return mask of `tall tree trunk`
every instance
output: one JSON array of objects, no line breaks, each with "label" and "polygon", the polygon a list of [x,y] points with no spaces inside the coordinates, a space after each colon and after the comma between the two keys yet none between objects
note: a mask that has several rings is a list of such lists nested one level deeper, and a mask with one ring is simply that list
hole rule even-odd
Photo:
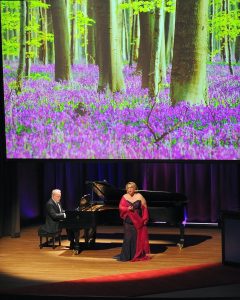
[{"label": "tall tree trunk", "polygon": [[[228,64],[231,76],[232,75],[233,75],[232,59],[231,50],[230,40],[229,31],[229,24],[227,24],[228,33],[227,38],[227,43],[228,59]],[[228,16],[229,13],[229,0],[226,0],[226,12]]]},{"label": "tall tree trunk", "polygon": [[234,48],[235,58],[236,62],[240,62],[240,35],[238,36],[237,37],[235,43],[235,50]]},{"label": "tall tree trunk", "polygon": [[133,62],[136,62],[138,59],[139,38],[140,33],[139,28],[139,15],[137,14],[132,14],[131,30],[130,47],[129,62],[129,66],[133,66]]},{"label": "tall tree trunk", "polygon": [[[223,61],[223,62],[227,62],[227,53],[226,49],[227,43],[227,37],[225,36],[221,38],[220,43],[220,51],[221,57]],[[226,12],[226,1],[224,0],[222,0],[222,3],[221,8],[222,14]]]},{"label": "tall tree trunk", "polygon": [[[82,63],[87,64],[87,46],[88,42],[87,39],[88,37],[87,26],[88,25],[84,24],[84,32],[81,36],[81,44],[80,44],[82,48],[81,55],[81,61]],[[81,10],[85,17],[87,14],[87,0],[81,0]]]},{"label": "tall tree trunk", "polygon": [[[235,46],[234,52],[235,56],[235,61],[238,62],[240,61],[240,34],[236,37]],[[240,2],[238,1],[237,3],[237,7],[240,12]],[[238,20],[240,21],[240,13],[238,16]]]},{"label": "tall tree trunk", "polygon": [[71,30],[70,39],[70,57],[71,65],[73,65],[75,61],[75,50],[76,30],[76,13],[77,5],[76,0],[73,0],[71,10],[72,8],[72,16],[70,25]]},{"label": "tall tree trunk", "polygon": [[133,55],[133,61],[136,62],[138,61],[139,53],[140,36],[140,26],[139,15],[135,15],[134,18],[134,38]]},{"label": "tall tree trunk", "polygon": [[[48,63],[52,64],[54,61],[54,45],[52,41],[47,41],[47,63]],[[52,18],[51,9],[47,9],[47,32],[49,33],[53,33],[53,29]],[[46,0],[47,5],[48,4],[50,4],[51,0]]]},{"label": "tall tree trunk", "polygon": [[134,43],[134,39],[135,31],[134,33],[135,27],[135,23],[136,15],[135,15],[131,13],[131,23],[130,21],[131,27],[130,44],[129,61],[129,66],[132,66],[133,62],[133,57]]},{"label": "tall tree trunk", "polygon": [[163,28],[161,36],[160,45],[160,56],[159,73],[159,89],[161,89],[163,84],[167,83],[166,82],[167,73],[166,60],[166,52],[165,43],[164,26],[165,14],[163,8],[162,11],[162,17],[161,21],[160,28]]},{"label": "tall tree trunk", "polygon": [[133,62],[133,57],[134,41],[134,37],[135,21],[135,16],[137,15],[131,14],[131,29],[130,44],[129,62],[129,66],[132,66]]},{"label": "tall tree trunk", "polygon": [[[130,32],[130,10],[128,10],[124,9],[123,11],[122,9],[122,25],[123,23],[122,30],[121,38],[122,42],[122,55],[123,61],[129,61],[130,53],[130,48],[129,50],[130,44],[131,35]],[[130,0],[126,1],[128,2]]]},{"label": "tall tree trunk", "polygon": [[[87,60],[89,64],[92,64],[97,63],[96,60],[96,49],[95,26],[93,25],[87,27],[87,38],[88,39],[87,44]],[[94,20],[95,20],[96,16],[95,17],[94,5],[93,0],[88,0],[87,9],[87,11],[88,17]]]},{"label": "tall tree trunk", "polygon": [[145,12],[147,13],[140,13],[140,42],[139,55],[137,67],[137,71],[142,71],[142,82],[141,87],[144,88],[148,88],[149,86],[150,64],[151,56],[152,38],[154,22],[154,14],[149,12]]},{"label": "tall tree trunk", "polygon": [[206,103],[207,97],[206,63],[207,59],[207,32],[208,10],[208,0],[186,0],[182,1],[177,1],[176,12],[176,19],[172,67],[170,93],[172,104],[174,105],[181,101],[187,101],[194,104]]},{"label": "tall tree trunk", "polygon": [[94,4],[96,15],[96,24],[97,46],[97,61],[99,68],[99,76],[98,91],[106,91],[109,87],[112,92],[120,91],[125,89],[123,74],[122,69],[122,64],[120,46],[121,37],[120,33],[121,25],[121,18],[119,15],[119,10],[118,6],[120,2],[119,0],[100,0],[102,1],[95,0]]},{"label": "tall tree trunk", "polygon": [[153,98],[157,96],[159,83],[160,78],[159,77],[159,69],[160,49],[160,42],[162,41],[162,37],[164,28],[160,26],[160,18],[163,18],[163,9],[161,15],[160,8],[155,8],[154,23],[154,28],[152,45],[151,50],[150,70],[149,75],[149,90],[148,94],[150,98]]},{"label": "tall tree trunk", "polygon": [[[30,74],[31,59],[30,54],[30,45],[29,45],[31,38],[31,32],[28,28],[26,31],[26,50],[25,67],[25,74],[26,78],[29,78]],[[29,3],[27,0],[26,5],[26,25],[27,29],[29,25],[29,20],[31,17],[31,15],[29,9]]]},{"label": "tall tree trunk", "polygon": [[54,0],[50,0],[51,8],[53,25],[54,37],[55,61],[55,81],[70,80],[70,55],[69,34],[68,21],[66,3],[65,5],[65,0],[60,0],[56,1]]},{"label": "tall tree trunk", "polygon": [[16,93],[18,93],[22,91],[22,79],[24,70],[24,66],[26,49],[26,35],[25,31],[26,19],[26,2],[27,1],[23,0],[20,3],[20,41],[19,58],[19,62],[17,71],[16,86]]},{"label": "tall tree trunk", "polygon": [[174,36],[175,24],[175,12],[165,12],[165,47],[166,65],[167,67],[171,64],[173,55]]},{"label": "tall tree trunk", "polygon": [[[213,60],[214,46],[214,29],[212,25],[212,32],[209,33],[209,60],[211,61]],[[214,0],[212,0],[211,4],[210,2],[209,11],[210,9],[209,14],[209,18],[210,18],[212,22],[214,18],[214,11],[215,5]]]},{"label": "tall tree trunk", "polygon": [[[39,14],[40,32],[41,30],[44,34],[45,35],[47,34],[46,13],[46,9],[41,7],[39,7]],[[39,50],[39,61],[41,61],[45,66],[47,59],[47,45],[46,38],[44,38],[41,40],[41,44]]]}]

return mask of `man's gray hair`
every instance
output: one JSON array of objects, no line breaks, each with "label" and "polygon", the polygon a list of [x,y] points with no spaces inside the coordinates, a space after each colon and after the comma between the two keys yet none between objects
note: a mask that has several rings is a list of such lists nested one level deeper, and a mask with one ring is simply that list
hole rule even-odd
[{"label": "man's gray hair", "polygon": [[57,194],[61,194],[61,190],[59,189],[53,189],[52,191],[52,195]]}]

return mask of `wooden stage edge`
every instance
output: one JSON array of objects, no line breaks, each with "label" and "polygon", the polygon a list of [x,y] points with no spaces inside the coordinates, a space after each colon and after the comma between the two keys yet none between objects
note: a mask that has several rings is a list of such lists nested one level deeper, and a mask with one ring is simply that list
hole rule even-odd
[{"label": "wooden stage edge", "polygon": [[[221,263],[222,259],[221,230],[217,227],[185,227],[185,242],[184,246],[181,250],[177,245],[179,237],[179,229],[175,227],[168,227],[159,225],[155,227],[148,226],[151,254],[151,260],[140,262],[120,262],[113,258],[120,253],[122,242],[122,226],[99,226],[97,229],[97,236],[95,248],[91,249],[83,249],[79,255],[75,255],[69,248],[69,242],[66,238],[66,233],[63,229],[63,237],[61,246],[54,249],[50,247],[39,248],[39,238],[37,234],[38,226],[34,226],[22,228],[20,238],[2,237],[0,240],[0,255],[1,259],[0,276],[0,281],[1,287],[6,289],[39,284],[64,281],[101,276],[114,275],[176,267],[197,265],[204,264]],[[83,245],[83,238],[81,237],[81,241]]]}]

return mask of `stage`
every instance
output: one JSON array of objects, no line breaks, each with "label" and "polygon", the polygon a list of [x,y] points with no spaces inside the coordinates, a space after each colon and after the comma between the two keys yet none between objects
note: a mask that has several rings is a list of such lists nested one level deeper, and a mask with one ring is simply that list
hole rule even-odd
[{"label": "stage", "polygon": [[[26,227],[22,229],[20,238],[4,237],[0,239],[1,271],[0,276],[1,285],[0,292],[4,297],[26,297],[30,296],[61,297],[103,297],[119,297],[123,298],[134,297],[147,297],[152,298],[156,294],[160,297],[169,294],[168,299],[174,293],[172,298],[177,298],[176,292],[182,293],[183,291],[204,288],[219,287],[219,292],[223,286],[232,285],[237,289],[240,284],[240,269],[236,267],[222,266],[221,230],[217,227],[211,226],[185,226],[185,240],[184,247],[180,248],[177,244],[179,236],[179,229],[175,227],[158,226],[148,227],[149,231],[151,254],[151,259],[143,262],[120,262],[113,258],[120,253],[122,240],[122,226],[98,226],[96,243],[94,248],[83,248],[77,256],[69,247],[69,242],[66,237],[65,229],[63,233],[62,244],[54,249],[50,247],[39,248],[39,238],[37,234],[38,226]],[[81,242],[84,247],[84,241],[81,236]],[[219,297],[225,294],[221,291]],[[228,299],[233,298],[231,294]]]}]

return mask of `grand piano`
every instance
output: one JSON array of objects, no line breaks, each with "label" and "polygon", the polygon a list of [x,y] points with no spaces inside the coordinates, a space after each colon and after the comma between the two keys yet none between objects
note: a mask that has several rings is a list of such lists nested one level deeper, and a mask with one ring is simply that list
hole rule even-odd
[{"label": "grand piano", "polygon": [[[80,201],[78,208],[73,211],[66,211],[66,218],[60,224],[61,228],[74,229],[88,229],[97,228],[98,225],[121,225],[122,221],[119,215],[118,205],[121,198],[126,192],[125,189],[119,189],[113,186],[104,180],[105,181],[85,181],[90,190],[89,194],[83,196]],[[187,201],[187,197],[183,194],[174,192],[143,190],[137,190],[143,195],[147,201],[149,213],[149,220],[148,225],[163,223],[179,227],[179,241],[177,244],[181,249],[184,245],[184,224]],[[89,243],[89,237],[85,234],[85,243]]]}]

